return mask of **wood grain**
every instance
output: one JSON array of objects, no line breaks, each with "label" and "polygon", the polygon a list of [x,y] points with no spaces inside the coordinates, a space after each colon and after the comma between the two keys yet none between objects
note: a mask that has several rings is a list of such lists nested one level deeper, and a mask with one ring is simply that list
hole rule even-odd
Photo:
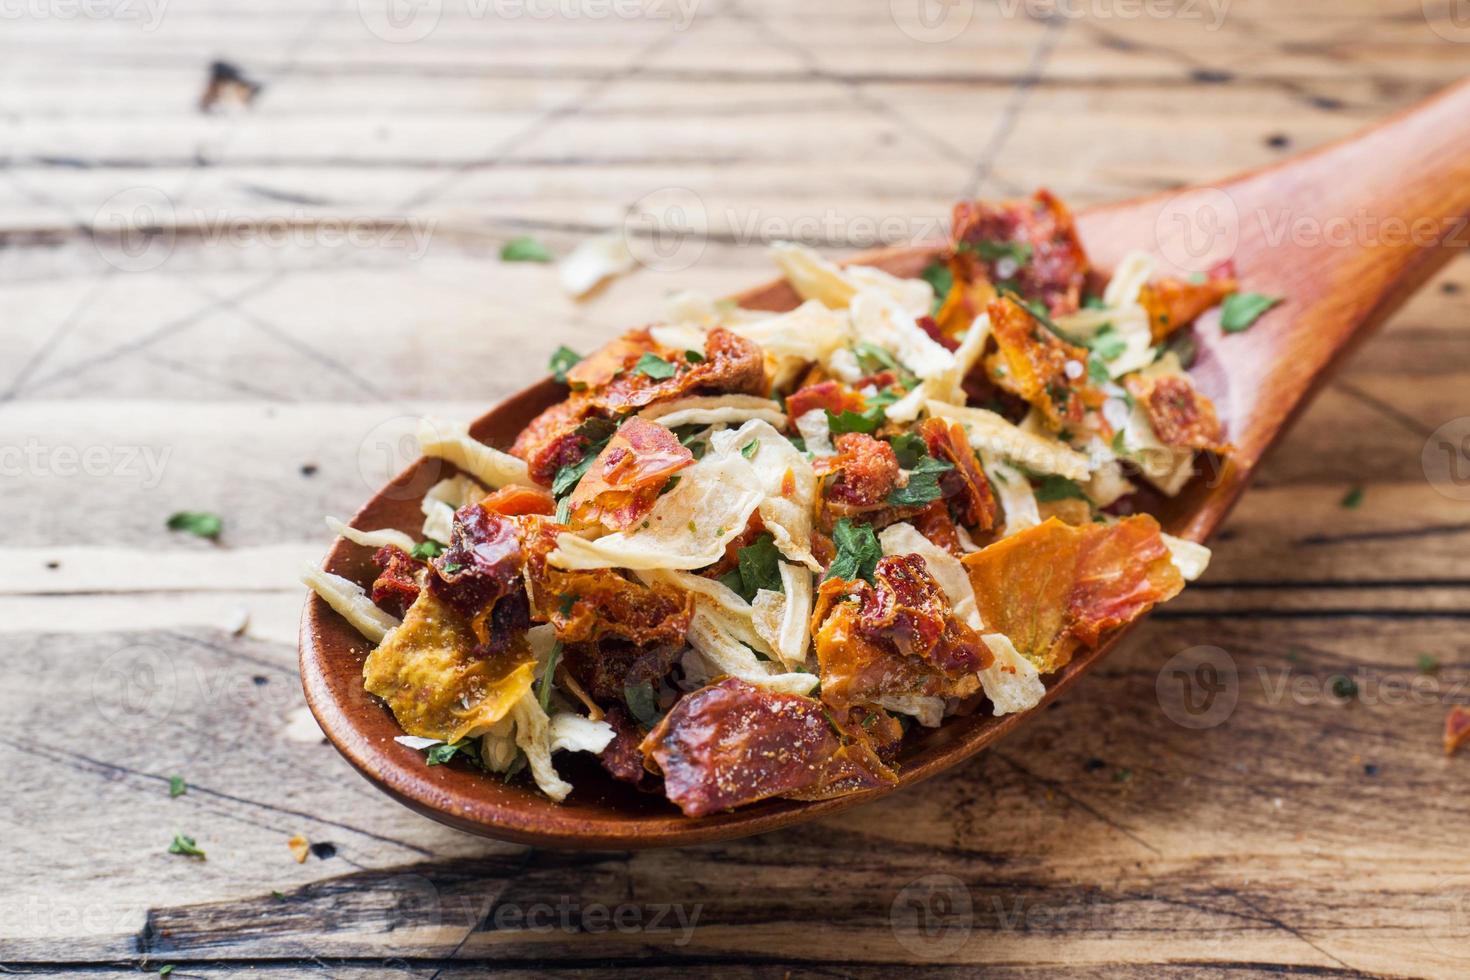
[{"label": "wood grain", "polygon": [[[562,253],[660,186],[690,186],[727,230],[759,217],[937,215],[974,180],[988,194],[1046,184],[1080,205],[1217,177],[1338,137],[1457,78],[1470,50],[1428,30],[1417,1],[1236,2],[1217,32],[1179,20],[1085,18],[1052,27],[993,15],[948,44],[921,44],[894,30],[885,4],[712,4],[672,42],[643,25],[493,22],[457,15],[422,43],[389,45],[365,33],[353,4],[175,4],[151,34],[111,21],[10,20],[0,35],[0,338],[0,445],[174,447],[156,486],[121,471],[67,475],[56,461],[4,473],[0,646],[11,681],[0,692],[0,746],[11,781],[0,892],[0,962],[15,970],[119,977],[169,962],[196,976],[417,975],[806,975],[1222,976],[1280,973],[1457,977],[1467,970],[1466,759],[1444,760],[1437,743],[1446,700],[1467,699],[1470,512],[1426,483],[1419,457],[1430,432],[1468,411],[1470,264],[1460,258],[1359,352],[1299,423],[1224,529],[1210,574],[1018,739],[913,793],[805,829],[667,854],[564,856],[473,840],[424,821],[375,793],[304,725],[291,641],[301,597],[292,562],[327,546],[319,515],[353,511],[396,419],[422,408],[468,418],[517,386],[558,342],[579,346],[644,317],[672,287],[730,291],[767,274],[757,240],[716,234],[691,270],[630,275],[584,306],[561,298],[549,270],[494,261],[504,238],[531,232]],[[422,258],[390,245],[232,244],[180,233],[166,263],[145,272],[116,271],[83,230],[111,194],[140,184],[164,189],[176,207],[280,219],[417,215],[439,221]],[[1199,732],[1171,722],[1155,689],[1168,657],[1204,643],[1227,650],[1241,677],[1239,706],[1223,725]],[[910,882],[952,874],[971,897],[971,929],[960,949],[900,943],[890,913]],[[494,910],[559,906],[564,896],[582,910],[631,904],[645,926],[660,902],[702,906],[691,942],[671,932],[495,926]],[[1335,674],[1366,672],[1361,691],[1415,681],[1420,652],[1442,664],[1428,702],[1333,704],[1317,695]],[[210,59],[224,56],[267,83],[251,111],[210,117],[194,110]],[[152,715],[158,683],[119,687],[107,659],[138,645],[177,668],[168,712]],[[219,509],[228,522],[220,547],[167,535],[161,520],[183,507]],[[337,850],[297,866],[285,843],[296,832]],[[208,849],[205,863],[165,853],[176,829]],[[1281,670],[1306,679],[1306,703],[1276,696]],[[244,638],[225,632],[236,605],[252,614]],[[166,779],[177,772],[195,788],[170,800]],[[833,250],[867,246],[839,224]],[[1363,505],[1343,510],[1341,496],[1361,482]]]}]

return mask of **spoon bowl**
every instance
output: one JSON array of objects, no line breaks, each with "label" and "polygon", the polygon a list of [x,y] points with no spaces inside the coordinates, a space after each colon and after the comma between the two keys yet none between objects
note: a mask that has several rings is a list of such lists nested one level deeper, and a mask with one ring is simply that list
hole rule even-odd
[{"label": "spoon bowl", "polygon": [[[1177,498],[1161,501],[1157,514],[1166,531],[1204,542],[1223,521],[1269,450],[1346,354],[1470,240],[1470,83],[1459,83],[1420,105],[1343,142],[1223,182],[1087,210],[1078,215],[1079,234],[1096,268],[1112,269],[1129,249],[1149,251],[1174,273],[1203,272],[1219,260],[1230,259],[1245,290],[1285,298],[1245,333],[1222,334],[1217,311],[1205,315],[1194,327],[1200,356],[1191,371],[1201,389],[1214,400],[1234,450],[1215,471],[1200,474]],[[560,755],[556,764],[577,788],[565,802],[555,804],[524,781],[514,783],[455,765],[425,766],[423,754],[393,741],[402,731],[386,707],[363,689],[362,665],[371,645],[314,594],[304,608],[300,636],[300,666],[307,702],[325,734],[357,770],[386,793],[420,813],[467,832],[544,847],[629,849],[692,844],[762,833],[837,812],[931,777],[977,754],[1058,697],[1124,638],[1126,627],[1049,677],[1043,702],[1024,714],[955,717],[905,740],[896,787],[816,802],[769,800],[726,813],[691,820],[660,796],[643,794],[606,776],[590,755]],[[353,518],[354,527],[416,530],[421,522],[420,501],[427,487],[454,470],[448,463],[421,458],[386,486]],[[538,412],[564,397],[565,389],[547,378],[503,401],[471,426],[474,437],[503,449]],[[917,276],[938,249],[916,246],[864,253],[849,260],[904,276]],[[367,550],[339,538],[325,559],[327,570],[361,582],[376,576]],[[743,307],[790,310],[799,299],[785,282],[774,282],[734,297]]]}]

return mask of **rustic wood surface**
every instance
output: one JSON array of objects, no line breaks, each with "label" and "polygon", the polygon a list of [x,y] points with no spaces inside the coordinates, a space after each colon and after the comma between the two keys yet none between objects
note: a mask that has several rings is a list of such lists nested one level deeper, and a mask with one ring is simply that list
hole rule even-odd
[{"label": "rustic wood surface", "polygon": [[[175,965],[174,976],[568,975],[641,977],[834,975],[1179,976],[1281,973],[1455,977],[1470,974],[1470,758],[1443,758],[1438,735],[1448,704],[1470,702],[1467,488],[1425,475],[1438,428],[1470,414],[1470,259],[1458,259],[1350,361],[1292,432],[1219,537],[1213,568],[1063,700],[995,750],[914,790],[787,833],[678,851],[571,855],[486,842],[429,823],[377,794],[326,747],[304,709],[295,674],[296,569],[327,546],[321,514],[349,515],[403,460],[402,440],[416,411],[469,418],[537,372],[557,342],[585,348],[686,285],[725,293],[769,276],[760,241],[796,232],[836,252],[874,245],[874,226],[923,234],[958,195],[1018,193],[1043,183],[1079,205],[1221,176],[1345,134],[1458,78],[1470,68],[1470,32],[1448,3],[1372,0],[1154,5],[1071,3],[951,3],[970,23],[953,39],[924,42],[955,21],[916,21],[914,3],[697,2],[691,20],[586,16],[615,4],[528,4],[585,16],[536,18],[512,4],[446,2],[435,31],[410,43],[354,2],[127,2],[107,10],[43,0],[0,10],[0,479],[0,647],[10,680],[0,690],[0,750],[10,789],[0,813],[0,962],[8,972],[118,976]],[[697,200],[711,231],[692,268],[640,269],[580,305],[561,296],[549,267],[499,263],[500,243],[530,233],[563,254],[591,233],[618,228],[633,202],[677,186]],[[1227,711],[1191,715],[1170,657],[1207,645],[1222,673]],[[223,58],[263,87],[249,106],[199,111],[210,62]],[[214,510],[226,520],[218,546],[165,531],[165,517],[180,509]],[[195,836],[207,861],[166,853],[174,832]],[[318,846],[298,865],[286,841],[299,833]],[[1352,677],[1357,697],[1334,696],[1334,676]]]}]

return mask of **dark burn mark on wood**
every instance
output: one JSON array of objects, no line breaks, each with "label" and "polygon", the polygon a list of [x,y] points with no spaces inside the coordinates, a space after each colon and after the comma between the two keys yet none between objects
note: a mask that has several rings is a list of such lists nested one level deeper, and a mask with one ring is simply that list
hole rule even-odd
[{"label": "dark burn mark on wood", "polygon": [[319,859],[325,860],[334,857],[337,852],[337,848],[335,844],[330,842],[318,842],[310,845],[311,852]]},{"label": "dark burn mark on wood", "polygon": [[1193,81],[1204,84],[1225,84],[1233,81],[1236,77],[1233,72],[1219,69],[1197,68],[1190,73]]},{"label": "dark burn mark on wood", "polygon": [[208,81],[199,102],[199,110],[206,113],[214,111],[217,107],[229,105],[244,107],[250,105],[262,88],[262,84],[250,78],[237,66],[230,62],[219,60],[211,63]]},{"label": "dark burn mark on wood", "polygon": [[1275,133],[1268,136],[1265,140],[1265,144],[1269,147],[1275,149],[1283,149],[1289,147],[1291,143],[1290,139],[1286,134],[1280,133]]},{"label": "dark burn mark on wood", "polygon": [[1441,292],[1446,295],[1457,295],[1462,291],[1462,287],[1458,283],[1451,281],[1447,281],[1441,284]]},{"label": "dark burn mark on wood", "polygon": [[1314,107],[1328,111],[1337,111],[1342,109],[1345,105],[1343,101],[1334,97],[1324,96],[1313,96],[1309,101]]},{"label": "dark burn mark on wood", "polygon": [[315,476],[319,470],[317,464],[311,463],[301,464],[300,472],[303,477],[309,478]]}]

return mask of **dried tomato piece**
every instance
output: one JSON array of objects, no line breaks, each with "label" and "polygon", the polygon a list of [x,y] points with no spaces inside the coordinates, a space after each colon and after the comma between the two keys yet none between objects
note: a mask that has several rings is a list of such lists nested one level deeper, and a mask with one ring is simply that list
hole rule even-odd
[{"label": "dried tomato piece", "polygon": [[567,528],[543,518],[527,518],[522,537],[532,619],[551,623],[562,643],[586,643],[613,636],[637,644],[683,643],[693,611],[694,595],[663,585],[648,586],[625,577],[614,569],[564,570],[551,565],[546,558],[555,548],[556,535]]},{"label": "dried tomato piece", "polygon": [[845,513],[882,506],[898,483],[900,469],[896,454],[888,443],[863,433],[843,433],[833,441],[838,454],[823,461],[827,473],[836,473],[836,477],[827,481],[825,491],[826,499],[837,506]]},{"label": "dried tomato piece", "polygon": [[692,362],[687,353],[662,349],[653,352],[674,370],[668,378],[655,378],[644,372],[630,368],[618,374],[592,394],[592,405],[605,414],[616,416],[628,413],[656,402],[694,393],[738,393],[764,395],[769,392],[769,382],[766,376],[763,352],[758,345],[718,326],[709,332],[702,357]]},{"label": "dried tomato piece", "polygon": [[1224,442],[1224,433],[1211,401],[1197,390],[1189,376],[1184,374],[1170,374],[1152,377],[1135,374],[1124,379],[1127,389],[1143,406],[1153,428],[1160,441],[1169,446],[1223,453],[1230,447]]},{"label": "dried tomato piece", "polygon": [[997,386],[1018,396],[1037,407],[1053,430],[1080,423],[1085,409],[1086,369],[1088,352],[1059,338],[1013,300],[1005,298],[993,302],[988,309],[997,350],[986,359],[987,373]]},{"label": "dried tomato piece", "polygon": [[573,515],[581,523],[599,523],[613,531],[625,530],[641,521],[652,508],[671,475],[694,462],[693,454],[666,426],[634,416],[620,427],[579,482],[569,501]]},{"label": "dried tomato piece", "polygon": [[643,754],[639,746],[645,735],[620,706],[614,705],[605,712],[603,720],[611,726],[614,732],[614,737],[599,755],[599,760],[605,770],[617,780],[631,783],[641,789],[649,789],[655,779],[645,766]]},{"label": "dried tomato piece", "polygon": [[931,455],[952,465],[952,470],[941,475],[939,482],[946,499],[954,501],[956,516],[960,524],[983,531],[995,526],[998,515],[998,505],[989,481],[983,470],[962,425],[932,416],[921,424],[919,431]]},{"label": "dried tomato piece", "polygon": [[619,375],[631,368],[645,354],[663,355],[667,351],[655,341],[647,327],[626,332],[610,341],[578,362],[566,372],[567,382],[574,391],[598,391]]},{"label": "dried tomato piece", "polygon": [[875,706],[867,705],[828,716],[838,732],[842,745],[826,760],[822,777],[815,786],[785,794],[789,798],[812,801],[837,797],[852,793],[894,785],[898,777],[889,764],[896,755],[903,731],[898,722],[884,710]]},{"label": "dried tomato piece", "polygon": [[894,555],[880,559],[874,572],[875,586],[863,581],[828,580],[820,586],[812,622],[822,682],[822,699],[837,708],[845,708],[891,696],[964,696],[979,688],[976,672],[988,666],[993,657],[974,631],[954,617],[943,593],[918,555]]},{"label": "dried tomato piece", "polygon": [[422,580],[428,566],[423,562],[416,560],[399,548],[389,545],[381,548],[373,555],[373,562],[380,568],[380,574],[372,584],[371,597],[373,602],[401,618],[417,598],[420,591]]},{"label": "dried tomato piece", "polygon": [[931,542],[957,556],[961,556],[965,553],[960,543],[957,527],[944,500],[936,500],[909,519],[917,531]]},{"label": "dried tomato piece", "polygon": [[585,393],[574,393],[571,397],[544,410],[522,430],[509,451],[527,462],[532,479],[544,486],[550,486],[561,467],[574,464],[583,458],[591,445],[591,439],[578,430],[593,411],[590,399]]},{"label": "dried tomato piece", "polygon": [[796,792],[821,782],[827,761],[839,747],[819,700],[763,690],[736,678],[728,678],[682,697],[640,746],[664,775],[666,796],[688,816],[698,817],[774,796]]},{"label": "dried tomato piece", "polygon": [[952,352],[959,348],[959,340],[947,334],[942,330],[934,317],[924,316],[916,319],[916,325],[937,343]]},{"label": "dried tomato piece", "polygon": [[1140,304],[1148,311],[1153,343],[1160,343],[1174,332],[1190,324],[1206,311],[1219,304],[1238,289],[1238,282],[1228,274],[1210,278],[1199,284],[1171,278],[1166,278],[1142,286],[1139,297]]},{"label": "dried tomato piece", "polygon": [[1025,298],[1042,301],[1055,316],[1077,310],[1089,265],[1070,211],[1047,190],[1038,190],[1031,198],[997,202],[961,202],[953,208],[952,232],[957,258],[962,259],[964,275],[955,277],[969,283],[982,278],[991,282],[1010,281]]},{"label": "dried tomato piece", "polygon": [[1149,515],[1136,515],[1108,525],[1070,526],[1054,518],[994,543],[962,559],[972,582],[981,616],[987,627],[1008,636],[1019,651],[1046,674],[1067,664],[1079,645],[1094,645],[1103,633],[1136,619],[1155,604],[1173,597],[1183,588],[1183,578],[1171,560],[1157,521]]},{"label": "dried tomato piece", "polygon": [[528,487],[516,485],[508,485],[495,491],[480,501],[480,506],[489,512],[509,517],[531,515],[550,515],[554,513],[556,504],[552,495],[538,487]]},{"label": "dried tomato piece", "polygon": [[[476,617],[519,586],[524,562],[516,525],[513,519],[489,512],[477,504],[470,504],[454,513],[449,548],[431,562],[436,574],[429,579],[431,590],[465,616]],[[475,622],[482,642],[486,639]]]},{"label": "dried tomato piece", "polygon": [[838,381],[829,379],[801,387],[786,398],[786,409],[789,417],[795,419],[815,409],[825,409],[838,416],[845,410],[860,413],[866,408],[866,400],[859,394]]}]

